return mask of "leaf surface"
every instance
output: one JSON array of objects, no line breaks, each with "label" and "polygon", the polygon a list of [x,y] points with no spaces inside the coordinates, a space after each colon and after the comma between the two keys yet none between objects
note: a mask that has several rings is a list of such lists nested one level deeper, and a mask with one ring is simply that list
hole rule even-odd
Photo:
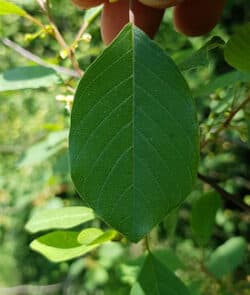
[{"label": "leaf surface", "polygon": [[187,85],[179,71],[171,59],[153,42],[141,31],[131,25],[127,25],[117,38],[90,67],[85,74],[78,87],[72,111],[70,137],[69,146],[72,178],[78,191],[101,218],[132,241],[138,241],[170,212],[183,201],[192,189],[196,177],[198,158],[198,130],[194,103]]},{"label": "leaf surface", "polygon": [[212,234],[215,223],[215,217],[218,209],[220,208],[221,204],[220,196],[214,192],[206,193],[193,203],[192,211],[191,216],[191,225],[194,236],[197,242],[202,246],[206,245],[209,241]]},{"label": "leaf surface", "polygon": [[231,272],[240,265],[241,265],[246,257],[247,251],[247,244],[246,240],[242,237],[233,237],[225,242],[225,243],[217,248],[211,255],[208,261],[207,266],[208,269],[215,277],[220,278],[224,275],[229,273]]},{"label": "leaf surface", "polygon": [[51,233],[50,233],[40,237],[33,241],[30,245],[31,249],[38,252],[44,256],[48,259],[54,262],[60,262],[72,259],[83,255],[95,249],[99,245],[94,245],[90,246],[82,245],[77,241],[78,232],[65,231],[56,231]]},{"label": "leaf surface", "polygon": [[94,219],[95,217],[94,212],[90,208],[77,206],[68,207],[53,209],[45,209],[34,214],[31,218],[26,224],[25,229],[32,233],[34,233],[45,230],[56,229],[67,229],[78,225]]},{"label": "leaf surface", "polygon": [[188,295],[190,294],[188,290],[181,280],[154,256],[151,254],[149,254],[146,259],[139,276],[138,281],[141,287],[145,293],[147,295]]},{"label": "leaf surface", "polygon": [[0,91],[11,91],[23,89],[35,89],[43,87],[48,87],[59,83],[59,77],[53,69],[40,66],[27,66],[25,67],[19,67],[11,69],[1,74],[0,75]]},{"label": "leaf surface", "polygon": [[25,10],[24,10],[18,6],[13,3],[9,2],[11,1],[0,0],[0,15],[5,15],[12,14],[21,16],[25,16],[26,14]]},{"label": "leaf surface", "polygon": [[225,59],[228,63],[237,69],[241,71],[243,71],[250,72],[250,57],[249,59],[250,53],[250,22],[249,22],[245,24],[245,25],[241,27],[237,33],[232,36],[228,42],[225,47],[224,53]]}]

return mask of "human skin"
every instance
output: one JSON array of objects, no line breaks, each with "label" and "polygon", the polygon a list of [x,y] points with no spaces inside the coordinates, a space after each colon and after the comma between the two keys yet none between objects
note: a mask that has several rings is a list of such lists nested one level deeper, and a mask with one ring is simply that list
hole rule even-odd
[{"label": "human skin", "polygon": [[173,6],[174,6],[183,1],[184,0],[139,0],[142,4],[152,7],[156,8],[163,9]]},{"label": "human skin", "polygon": [[129,0],[120,0],[114,3],[106,2],[104,3],[104,7],[102,12],[101,21],[101,30],[102,38],[105,44],[109,44],[129,21],[129,14],[133,14],[133,23],[147,34],[151,38],[153,38],[157,31],[161,22],[164,13],[164,9],[158,9],[143,5],[143,4],[136,0],[134,0],[132,7],[129,7]]},{"label": "human skin", "polygon": [[222,15],[224,7],[226,3],[226,0],[185,0],[174,7],[174,23],[177,30],[178,31],[188,36],[198,36],[206,34],[212,30],[216,25],[219,21]]}]

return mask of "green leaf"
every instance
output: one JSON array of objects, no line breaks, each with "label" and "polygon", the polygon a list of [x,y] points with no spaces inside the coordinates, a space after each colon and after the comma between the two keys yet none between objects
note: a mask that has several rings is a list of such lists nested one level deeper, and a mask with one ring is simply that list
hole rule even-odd
[{"label": "green leaf", "polygon": [[219,37],[214,37],[210,40],[203,46],[198,50],[179,63],[178,66],[181,71],[187,71],[199,68],[200,67],[207,66],[210,62],[210,58],[209,53],[210,51],[222,46],[225,42]]},{"label": "green leaf", "polygon": [[244,238],[240,237],[233,237],[217,248],[211,255],[207,264],[208,269],[215,277],[219,278],[226,274],[230,273],[231,272],[236,268],[243,263],[246,256],[247,250],[247,244]]},{"label": "green leaf", "polygon": [[35,144],[28,149],[23,157],[18,164],[19,169],[20,168],[25,168],[25,167],[37,165],[42,163],[49,158],[56,154],[61,150],[66,148],[66,142],[68,135],[68,130],[61,130],[63,131],[59,131],[50,133],[48,137],[43,141],[36,144]]},{"label": "green leaf", "polygon": [[250,74],[248,73],[244,73],[237,71],[232,71],[215,78],[205,85],[204,85],[199,89],[195,90],[194,97],[201,96],[209,95],[216,91],[216,90],[231,86],[234,84],[239,83],[249,82],[250,80]]},{"label": "green leaf", "polygon": [[183,269],[184,267],[183,263],[180,260],[174,253],[174,252],[169,249],[158,249],[153,252],[153,254],[158,260],[159,261],[169,269],[172,271],[174,271],[178,269]]},{"label": "green leaf", "polygon": [[102,244],[113,240],[117,235],[118,234],[117,231],[113,230],[108,230],[105,232],[90,243],[90,245],[98,244]]},{"label": "green leaf", "polygon": [[27,14],[23,9],[16,5],[8,1],[2,0],[0,0],[0,15],[6,15],[11,14],[15,15],[24,16]]},{"label": "green leaf", "polygon": [[216,192],[204,193],[199,199],[197,199],[193,204],[191,216],[191,225],[194,236],[196,240],[201,246],[205,246],[209,241],[212,234],[215,223],[215,219],[217,211],[220,208],[221,204],[220,196]]},{"label": "green leaf", "polygon": [[138,282],[136,282],[133,286],[130,292],[130,295],[145,295],[144,291],[143,290]]},{"label": "green leaf", "polygon": [[83,230],[79,233],[77,239],[80,244],[88,245],[95,240],[104,233],[101,229],[97,228],[88,228]]},{"label": "green leaf", "polygon": [[249,60],[250,52],[250,22],[240,28],[237,33],[232,36],[228,42],[225,47],[224,53],[225,59],[228,63],[237,69],[241,71],[243,71],[250,72],[250,58]]},{"label": "green leaf", "polygon": [[23,89],[34,89],[44,87],[48,87],[59,83],[59,77],[53,69],[40,66],[29,66],[25,67],[20,67],[8,70],[0,75],[0,91],[11,91]]},{"label": "green leaf", "polygon": [[25,226],[26,230],[32,233],[34,233],[45,230],[56,229],[67,229],[78,225],[94,219],[95,215],[91,209],[86,207],[80,207],[74,206],[76,207],[68,207],[53,209],[44,209],[34,214]]},{"label": "green leaf", "polygon": [[92,245],[101,244],[108,242],[115,238],[117,234],[117,232],[113,230],[108,230],[105,232],[104,232],[98,228],[88,228],[81,231],[78,237],[78,242],[82,244],[88,245]]},{"label": "green leaf", "polygon": [[96,212],[104,220],[132,241],[138,241],[170,212],[182,202],[191,191],[196,178],[198,158],[198,130],[194,103],[187,85],[174,63],[166,54],[139,29],[128,24],[117,38],[90,67],[85,74],[78,87],[72,111],[70,138],[69,146],[72,178],[78,191]]},{"label": "green leaf", "polygon": [[[137,278],[144,263],[147,256],[143,254],[135,259],[127,261],[119,266],[120,276],[122,281],[131,285],[135,283]],[[153,255],[165,266],[172,271],[176,271],[178,269],[183,269],[184,267],[177,256],[170,250],[168,249],[159,249],[155,251],[154,250]]]},{"label": "green leaf", "polygon": [[172,272],[154,256],[151,254],[149,254],[146,259],[139,276],[138,281],[141,287],[145,293],[147,295],[186,295],[190,294],[188,290],[181,280],[175,276],[176,275]]},{"label": "green leaf", "polygon": [[92,246],[81,245],[77,240],[79,232],[63,231],[57,231],[50,233],[40,237],[32,242],[30,245],[31,249],[41,254],[50,260],[54,262],[60,262],[72,259],[83,255],[95,249],[99,245],[90,245]]},{"label": "green leaf", "polygon": [[93,22],[96,17],[101,13],[103,7],[101,4],[100,6],[91,8],[86,11],[84,15],[84,21],[89,24]]}]

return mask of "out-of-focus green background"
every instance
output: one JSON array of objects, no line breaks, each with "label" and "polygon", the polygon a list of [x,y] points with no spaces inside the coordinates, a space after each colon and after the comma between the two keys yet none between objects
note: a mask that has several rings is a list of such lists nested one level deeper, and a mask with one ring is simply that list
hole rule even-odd
[{"label": "out-of-focus green background", "polygon": [[[69,262],[53,264],[40,255],[29,249],[29,242],[36,237],[25,232],[24,225],[34,211],[42,209],[84,204],[74,190],[70,177],[67,154],[67,131],[69,127],[69,113],[64,102],[58,101],[58,96],[72,95],[71,89],[76,87],[77,79],[67,80],[67,84],[58,82],[54,75],[49,87],[0,92],[0,295],[15,294],[68,294],[72,295],[99,294],[129,294],[130,285],[135,269],[127,263],[128,257],[132,258],[141,251],[139,246],[123,244],[114,242],[103,246],[92,254]],[[191,201],[204,192],[212,192],[211,188],[197,181],[197,187],[179,211],[168,218],[152,233],[152,238],[156,246],[163,248],[170,245],[184,266],[179,274],[193,291],[192,295],[205,294],[245,295],[250,294],[248,287],[250,266],[246,259],[234,272],[217,281],[208,274],[199,271],[199,259],[204,252],[209,254],[215,248],[234,236],[249,237],[249,216],[229,202],[224,202],[216,217],[216,226],[213,237],[208,246],[203,249],[199,248],[194,240],[190,226]],[[245,202],[249,202],[250,194],[250,153],[249,144],[250,110],[238,114],[231,127],[203,150],[201,156],[200,170],[219,179],[228,191],[239,194]],[[232,69],[224,62],[222,53],[218,47],[207,58],[203,57],[199,67],[183,72],[195,95],[202,136],[222,122],[227,111],[233,104],[237,104],[245,94],[246,86],[236,82],[207,93],[201,91],[206,83]],[[173,27],[171,9],[166,13],[156,40],[178,63],[200,48],[213,36],[218,36],[226,41],[232,33],[250,17],[249,0],[229,0],[221,23],[207,37],[190,39],[176,32]],[[8,38],[47,61],[69,67],[71,63],[59,56],[60,47],[50,36],[31,38],[39,29],[27,20],[16,16],[0,16],[0,38]],[[82,23],[84,12],[77,9],[67,0],[53,1],[52,12],[56,23],[68,42],[72,41]],[[92,37],[91,42],[81,41],[76,51],[76,55],[82,68],[86,68],[104,48],[100,39],[99,18],[86,30]],[[0,42],[0,74],[17,67],[33,65],[32,63]],[[15,1],[32,15],[47,23],[35,0]],[[102,223],[95,221],[95,226]],[[38,285],[44,286],[39,289]]]}]

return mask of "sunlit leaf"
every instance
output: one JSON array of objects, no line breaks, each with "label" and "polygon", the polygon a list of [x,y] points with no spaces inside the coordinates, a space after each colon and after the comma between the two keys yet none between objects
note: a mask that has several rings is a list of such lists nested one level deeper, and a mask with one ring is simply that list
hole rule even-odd
[{"label": "sunlit leaf", "polygon": [[99,245],[90,245],[92,246],[81,245],[77,240],[79,232],[63,231],[56,231],[40,237],[33,241],[30,245],[31,249],[38,252],[44,256],[48,259],[54,262],[60,262],[72,259],[83,255],[95,249]]},{"label": "sunlit leaf", "polygon": [[11,2],[10,1],[0,0],[0,15],[6,15],[10,14],[22,16],[25,16],[26,14],[25,10],[24,10],[18,6]]},{"label": "sunlit leaf", "polygon": [[91,209],[86,207],[80,207],[74,206],[76,207],[68,207],[53,209],[44,209],[35,213],[27,223],[25,227],[26,230],[33,233],[40,231],[52,229],[67,229],[78,225],[94,219],[95,215]]}]

